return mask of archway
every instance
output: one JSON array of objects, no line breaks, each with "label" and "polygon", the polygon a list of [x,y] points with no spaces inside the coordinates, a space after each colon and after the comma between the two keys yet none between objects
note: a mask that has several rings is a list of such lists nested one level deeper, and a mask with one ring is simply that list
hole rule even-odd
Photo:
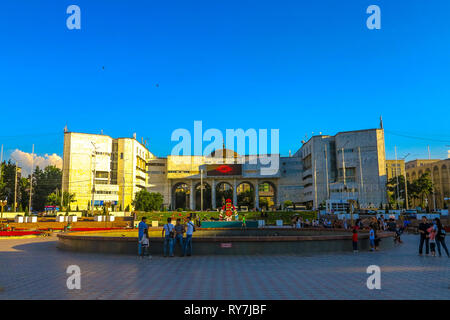
[{"label": "archway", "polygon": [[276,203],[276,188],[275,186],[272,182],[266,181],[264,182],[263,182],[258,185],[259,195],[259,204],[260,208],[265,208],[265,210],[268,210],[274,207]]},{"label": "archway", "polygon": [[189,209],[190,207],[190,189],[188,184],[181,182],[174,185],[173,189],[172,194],[174,201],[174,208],[175,210],[179,208],[185,209]]},{"label": "archway", "polygon": [[216,189],[216,206],[217,208],[221,208],[225,203],[226,199],[233,199],[233,187],[227,182],[221,182],[217,184]]},{"label": "archway", "polygon": [[241,182],[237,187],[236,194],[237,192],[237,205],[240,209],[241,206],[245,206],[249,209],[250,209],[254,208],[254,204],[255,192],[253,185],[249,182]]},{"label": "archway", "polygon": [[444,197],[449,198],[450,196],[450,187],[449,174],[447,168],[448,167],[444,164],[441,168],[442,177],[443,195]]},{"label": "archway", "polygon": [[[212,208],[211,201],[211,187],[208,183],[204,182],[203,183],[204,188],[203,191],[203,210],[210,209]],[[196,210],[201,210],[201,190],[200,183],[198,183],[195,187],[195,202]]]}]

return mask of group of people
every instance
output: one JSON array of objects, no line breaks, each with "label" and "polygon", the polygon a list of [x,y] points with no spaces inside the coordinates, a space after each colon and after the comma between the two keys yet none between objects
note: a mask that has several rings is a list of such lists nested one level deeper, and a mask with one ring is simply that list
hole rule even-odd
[{"label": "group of people", "polygon": [[445,238],[446,232],[439,218],[435,218],[432,222],[429,222],[426,216],[423,216],[418,228],[420,236],[419,249],[419,255],[422,255],[423,251],[423,245],[425,244],[426,255],[427,254],[431,253],[432,256],[436,256],[436,247],[438,252],[439,256],[441,256],[441,246],[445,251],[448,257],[450,257],[448,249],[445,242]]},{"label": "group of people", "polygon": [[[164,225],[162,230],[163,246],[163,257],[174,257],[174,248],[177,243],[180,247],[181,256],[192,256],[192,236],[195,231],[195,226],[190,217],[187,218],[187,223],[182,225],[180,217],[177,219],[175,225],[172,224],[172,218],[169,217],[166,224]],[[138,226],[138,253],[140,257],[147,256],[151,258],[149,251],[149,241],[148,226],[146,222],[146,217],[144,216]]]},{"label": "group of people", "polygon": [[[398,224],[394,218],[385,219],[381,216],[378,218],[374,217],[364,222],[360,219],[356,220],[352,227],[352,237],[353,251],[358,252],[358,231],[368,226],[369,234],[370,251],[377,251],[381,240],[378,236],[378,231],[387,231],[394,232],[394,242],[399,244],[402,243],[401,236],[410,224],[408,220]],[[174,257],[174,249],[177,244],[180,248],[180,256],[192,256],[192,236],[195,231],[195,225],[189,216],[186,224],[182,224],[180,218],[177,219],[175,225],[172,224],[172,218],[169,217],[162,230],[163,244],[163,253],[164,257]],[[421,256],[423,252],[423,245],[425,244],[426,255],[431,252],[431,256],[436,256],[436,249],[439,256],[441,256],[441,246],[449,258],[450,256],[449,251],[446,245],[445,240],[446,231],[439,218],[436,218],[430,223],[424,215],[418,229],[420,235],[419,252]],[[140,257],[147,256],[151,258],[149,251],[149,240],[148,227],[145,216],[138,226],[138,252]],[[304,220],[300,217],[296,217],[293,221],[293,228],[314,227],[335,227],[331,220],[323,219]],[[341,223],[343,228],[348,229],[345,218]],[[246,229],[245,216],[242,222],[242,228]]]},{"label": "group of people", "polygon": [[[378,231],[380,230],[379,221],[374,217],[375,218],[371,219],[368,226],[369,230],[369,239],[370,251],[378,251],[379,245],[381,240],[378,236]],[[357,219],[352,227],[352,242],[353,252],[356,253],[358,252],[358,236],[359,230],[363,228],[364,226],[363,221],[362,223],[361,219]]]},{"label": "group of people", "polygon": [[300,229],[302,228],[317,227],[321,227],[330,228],[334,227],[332,222],[330,221],[332,220],[322,219],[313,219],[310,221],[306,218],[304,221],[302,217],[297,216],[293,219],[292,223],[294,228]]}]

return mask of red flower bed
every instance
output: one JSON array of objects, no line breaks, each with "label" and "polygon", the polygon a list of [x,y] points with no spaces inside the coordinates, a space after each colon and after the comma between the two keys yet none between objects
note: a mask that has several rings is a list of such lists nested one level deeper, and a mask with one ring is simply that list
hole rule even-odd
[{"label": "red flower bed", "polygon": [[0,237],[3,236],[21,236],[34,235],[38,235],[42,232],[36,231],[0,231]]},{"label": "red flower bed", "polygon": [[[122,228],[116,227],[118,228],[71,228],[70,231],[96,231],[113,230],[121,230],[126,228]],[[64,228],[50,228],[53,230],[64,230]],[[47,228],[43,229],[38,229],[44,231],[50,230]]]},{"label": "red flower bed", "polygon": [[74,231],[96,231],[113,230],[121,230],[125,228],[72,228],[69,230]]}]

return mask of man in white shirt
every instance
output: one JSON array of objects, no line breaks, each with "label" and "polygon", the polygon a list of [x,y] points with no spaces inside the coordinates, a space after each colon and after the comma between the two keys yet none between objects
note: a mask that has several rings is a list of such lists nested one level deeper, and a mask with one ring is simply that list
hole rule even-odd
[{"label": "man in white shirt", "polygon": [[192,237],[194,230],[195,232],[195,227],[190,217],[187,217],[188,221],[186,226],[187,228],[186,234],[185,245],[184,251],[187,256],[191,256],[192,252]]}]

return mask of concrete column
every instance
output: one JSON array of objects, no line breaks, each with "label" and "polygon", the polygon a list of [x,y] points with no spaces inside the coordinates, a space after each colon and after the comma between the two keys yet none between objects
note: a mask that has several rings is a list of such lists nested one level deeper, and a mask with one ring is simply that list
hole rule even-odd
[{"label": "concrete column", "polygon": [[237,183],[235,178],[233,181],[233,204],[236,208],[237,204]]},{"label": "concrete column", "polygon": [[173,195],[173,185],[170,181],[168,184],[169,188],[169,200],[170,200],[169,202],[172,210],[175,210],[175,197]]},{"label": "concrete column", "polygon": [[255,197],[254,202],[256,210],[257,209],[259,209],[259,182],[258,179],[255,183],[255,187],[254,185],[255,191]]},{"label": "concrete column", "polygon": [[215,210],[216,210],[216,184],[214,179],[212,179],[211,186],[211,192],[212,200],[211,198],[212,204],[212,209]]},{"label": "concrete column", "polygon": [[195,210],[195,195],[194,180],[191,181],[190,190],[190,210]]},{"label": "concrete column", "polygon": [[275,205],[277,209],[278,209],[278,208],[280,204],[280,199],[281,193],[279,189],[280,187],[279,188],[279,183],[276,184],[275,199]]}]

